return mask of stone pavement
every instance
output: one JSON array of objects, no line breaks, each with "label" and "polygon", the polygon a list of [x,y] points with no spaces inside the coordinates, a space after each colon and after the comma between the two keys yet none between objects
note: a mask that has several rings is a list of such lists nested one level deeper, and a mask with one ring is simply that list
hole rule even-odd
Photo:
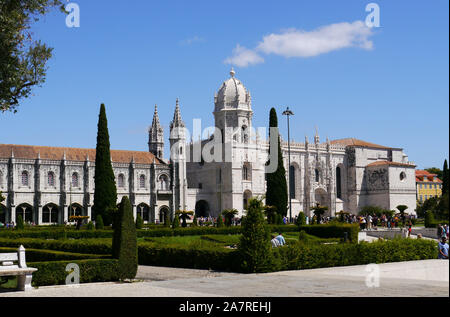
[{"label": "stone pavement", "polygon": [[0,297],[4,296],[37,297],[211,297],[229,296],[240,297],[321,297],[329,296],[338,297],[375,297],[396,296],[407,297],[440,296],[449,297],[449,260],[425,260],[405,262],[381,264],[377,266],[380,276],[378,287],[367,287],[366,282],[369,273],[366,265],[280,272],[261,274],[244,274],[213,272],[205,270],[196,270],[140,266],[137,278],[142,281],[131,283],[102,283],[84,284],[77,286],[60,286],[42,287],[26,292],[16,292],[0,293]]}]

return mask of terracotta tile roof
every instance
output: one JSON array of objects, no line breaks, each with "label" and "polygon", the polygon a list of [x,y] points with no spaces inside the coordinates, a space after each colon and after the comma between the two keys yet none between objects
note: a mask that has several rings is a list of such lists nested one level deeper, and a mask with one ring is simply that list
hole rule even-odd
[{"label": "terracotta tile roof", "polygon": [[[30,159],[36,159],[39,155],[41,159],[56,160],[62,160],[65,153],[66,157],[66,160],[77,161],[85,161],[87,156],[89,157],[89,161],[95,161],[96,155],[96,149],[86,149],[62,147],[33,146],[25,145],[16,145],[0,144],[0,158],[10,158],[12,152],[15,158]],[[135,163],[142,164],[152,164],[154,160],[156,164],[166,164],[150,152],[138,151],[111,150],[112,161],[120,163],[130,163],[133,158],[134,158]]]},{"label": "terracotta tile roof", "polygon": [[338,144],[346,146],[366,147],[372,148],[391,149],[393,148],[389,147],[388,147],[372,143],[357,139],[353,138],[345,138],[343,139],[339,139],[330,141],[331,144]]},{"label": "terracotta tile roof", "polygon": [[416,178],[416,182],[423,182],[425,178],[430,182],[441,183],[443,182],[438,178],[436,176],[438,175],[429,172],[425,170],[416,170],[415,172]]},{"label": "terracotta tile roof", "polygon": [[388,161],[378,161],[371,163],[367,165],[367,167],[380,166],[385,166],[385,165],[403,167],[415,167],[416,165],[404,163]]}]

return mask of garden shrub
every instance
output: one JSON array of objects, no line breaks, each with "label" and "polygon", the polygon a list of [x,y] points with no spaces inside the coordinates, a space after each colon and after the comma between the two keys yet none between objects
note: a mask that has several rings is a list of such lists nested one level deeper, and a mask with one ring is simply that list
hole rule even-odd
[{"label": "garden shrub", "polygon": [[74,263],[78,265],[80,270],[80,283],[106,282],[111,281],[118,281],[120,277],[119,272],[119,261],[115,259],[89,259],[87,260],[63,261],[41,262],[31,262],[27,263],[29,267],[37,268],[39,270],[33,273],[32,282],[32,286],[63,285],[66,283],[66,277],[70,273],[66,271],[67,264]]},{"label": "garden shrub", "polygon": [[100,213],[98,216],[97,214],[96,221],[96,229],[98,230],[102,230],[104,229],[104,225],[103,218]]},{"label": "garden shrub", "polygon": [[11,239],[0,238],[0,246],[18,248],[21,244],[27,249],[32,249],[55,250],[67,252],[87,254],[104,254],[111,255],[112,250],[111,245],[111,240],[100,239],[74,240],[49,240],[29,238]]},{"label": "garden shrub", "polygon": [[24,223],[22,215],[19,214],[17,217],[17,222],[16,226],[17,230],[23,230],[24,228]]},{"label": "garden shrub", "polygon": [[425,219],[425,227],[428,228],[432,228],[433,226],[434,220],[434,216],[432,211],[430,210],[426,212]]},{"label": "garden shrub", "polygon": [[[105,258],[110,257],[110,255],[92,254],[86,254],[67,252],[51,250],[38,249],[34,249],[28,248],[26,251],[26,261],[29,262],[55,261],[73,260],[88,259],[94,259]],[[0,253],[13,253],[17,252],[17,248],[12,248],[0,247]]]},{"label": "garden shrub", "polygon": [[131,204],[127,196],[124,196],[121,201],[116,219],[112,245],[112,253],[113,257],[119,260],[119,276],[121,280],[128,279],[132,279],[136,276],[138,264],[137,239],[135,224],[134,222]]},{"label": "garden shrub", "polygon": [[136,229],[142,229],[144,225],[144,222],[140,214],[138,214],[136,218]]},{"label": "garden shrub", "polygon": [[172,224],[172,229],[176,229],[180,227],[180,220],[178,215],[176,214],[174,217]]},{"label": "garden shrub", "polygon": [[94,230],[95,228],[95,227],[92,221],[89,221],[87,225],[87,230]]},{"label": "garden shrub", "polygon": [[270,230],[265,221],[263,214],[263,204],[261,200],[253,198],[248,203],[247,215],[242,219],[242,235],[238,247],[242,261],[242,269],[246,272],[253,273],[270,271],[273,266],[273,260],[270,239]]},{"label": "garden shrub", "polygon": [[344,233],[346,232],[351,243],[358,243],[358,239],[359,225],[357,224],[338,224],[336,223],[334,224],[309,225],[303,226],[299,226],[300,230],[304,230],[306,233],[322,238],[339,238],[344,239]]}]

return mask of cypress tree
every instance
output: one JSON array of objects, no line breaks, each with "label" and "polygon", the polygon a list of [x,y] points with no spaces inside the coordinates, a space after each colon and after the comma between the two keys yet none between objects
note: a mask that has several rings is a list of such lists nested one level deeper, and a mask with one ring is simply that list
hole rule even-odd
[{"label": "cypress tree", "polygon": [[113,254],[111,255],[119,260],[119,276],[121,280],[132,279],[136,276],[138,266],[137,237],[131,204],[127,196],[124,196],[119,206],[119,208],[115,218],[113,239],[112,248]]},{"label": "cypress tree", "polygon": [[[278,214],[285,216],[287,215],[288,195],[287,190],[286,173],[283,162],[283,158],[282,154],[281,147],[280,137],[278,137],[278,159],[277,170],[273,173],[268,173],[267,175],[266,205],[275,206]],[[276,111],[273,107],[270,111],[269,127],[278,129],[278,123]],[[270,156],[270,148],[269,150],[269,158]]]},{"label": "cypress tree", "polygon": [[97,230],[102,230],[104,229],[104,225],[102,216],[101,215],[97,215],[96,220],[95,226]]},{"label": "cypress tree", "polygon": [[172,228],[175,229],[180,227],[180,220],[178,214],[176,214],[173,220],[172,224]]},{"label": "cypress tree", "polygon": [[169,212],[166,211],[164,215],[164,226],[166,227],[170,227],[171,223],[170,222],[170,217]]},{"label": "cypress tree", "polygon": [[247,215],[242,220],[242,235],[238,247],[239,252],[242,259],[242,268],[245,272],[252,273],[268,272],[277,268],[272,267],[274,263],[270,240],[270,230],[265,221],[263,214],[263,206],[262,201],[254,198],[251,198],[248,203]]},{"label": "cypress tree", "polygon": [[444,195],[448,192],[449,188],[449,173],[447,159],[445,159],[443,169],[443,177],[442,182],[443,180],[442,187],[442,195]]},{"label": "cypress tree", "polygon": [[136,218],[136,229],[142,229],[144,225],[144,222],[140,214],[138,214]]},{"label": "cypress tree", "polygon": [[102,216],[104,224],[107,226],[111,225],[113,218],[113,213],[116,209],[117,193],[114,175],[111,162],[110,145],[106,113],[104,104],[101,104],[98,125],[98,129],[96,151],[95,172],[94,213],[94,214]]},{"label": "cypress tree", "polygon": [[216,226],[219,228],[224,227],[224,223],[222,217],[222,216],[220,213],[217,218]]},{"label": "cypress tree", "polygon": [[17,217],[17,221],[16,228],[18,230],[23,230],[24,228],[24,223],[22,215],[19,214]]}]

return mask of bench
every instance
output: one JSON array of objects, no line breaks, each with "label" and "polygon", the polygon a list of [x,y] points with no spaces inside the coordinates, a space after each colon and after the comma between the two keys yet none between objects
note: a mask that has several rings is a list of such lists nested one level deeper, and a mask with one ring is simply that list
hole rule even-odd
[{"label": "bench", "polygon": [[[0,253],[0,276],[18,276],[17,289],[21,291],[26,291],[32,289],[31,283],[32,279],[32,273],[38,270],[35,268],[28,268],[26,264],[25,255],[25,248],[21,245],[18,249],[16,253]],[[14,264],[15,261],[18,264]]]}]

